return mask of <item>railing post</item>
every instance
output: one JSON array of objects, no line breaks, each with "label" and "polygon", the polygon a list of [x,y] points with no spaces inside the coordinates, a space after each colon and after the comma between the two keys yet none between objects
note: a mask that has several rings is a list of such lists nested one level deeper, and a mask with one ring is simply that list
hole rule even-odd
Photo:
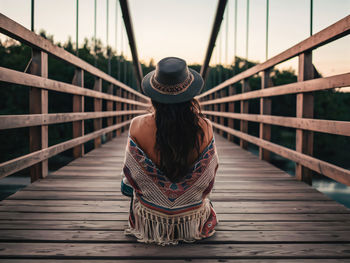
[{"label": "railing post", "polygon": [[[107,111],[113,111],[113,101],[109,100],[106,103],[106,107]],[[113,95],[113,84],[109,83],[108,85],[107,92],[109,94]],[[113,125],[113,117],[107,117],[107,125],[108,127]],[[111,140],[113,136],[113,132],[109,132],[108,134],[107,132],[107,141]]]},{"label": "railing post", "polygon": [[[125,98],[126,92],[126,91],[122,89],[121,92],[121,97],[124,98]],[[121,109],[122,111],[125,110],[125,103],[121,103]],[[124,115],[121,116],[121,120],[123,123],[126,119],[126,116]],[[124,125],[121,129],[122,134],[124,131]]]},{"label": "railing post", "polygon": [[[129,104],[128,106],[128,110],[133,110],[134,105],[133,104]],[[134,94],[130,93],[129,94],[129,99],[133,100],[134,98]],[[133,115],[131,114],[128,115],[130,120],[131,119],[133,118]]]},{"label": "railing post", "polygon": [[[214,106],[214,111],[218,112],[219,110],[219,104],[215,103]],[[214,92],[214,98],[212,99],[217,99],[219,98],[219,94],[218,92]],[[214,116],[214,121],[215,123],[219,123],[219,118],[218,116]],[[213,130],[217,132],[220,130],[216,128]]]},{"label": "railing post", "polygon": [[[135,102],[136,100],[136,95],[134,94],[133,93],[132,98]],[[134,105],[136,104],[132,105],[132,110],[135,110],[136,109],[136,105]],[[133,113],[132,118],[135,116]]]},{"label": "railing post", "polygon": [[[226,103],[221,103],[219,107],[220,107],[220,112],[223,113],[221,112],[226,112]],[[225,88],[220,91],[220,97],[222,98],[227,96],[226,92],[226,88]],[[222,125],[224,125],[225,121],[225,118],[224,117],[220,117],[219,119],[219,123]],[[220,130],[219,133],[222,137],[224,135],[224,131]]]},{"label": "railing post", "polygon": [[[228,112],[233,113],[234,113],[235,109],[234,110],[235,104],[234,102],[229,102],[228,105]],[[234,95],[236,92],[236,88],[232,85],[230,85],[228,89],[229,96]],[[230,118],[228,120],[228,127],[232,129],[234,129],[234,119]],[[234,141],[234,136],[230,134],[228,134],[228,140],[232,142]]]},{"label": "railing post", "polygon": [[[98,98],[95,98],[94,101],[94,112],[101,112],[102,110],[102,99]],[[94,86],[94,90],[102,92],[102,79],[96,77],[95,80]],[[94,130],[96,131],[102,129],[102,118],[98,118],[94,119]],[[101,144],[101,136],[98,136],[98,137],[94,139],[94,147],[96,148],[100,146]]]},{"label": "railing post", "polygon": [[[73,112],[84,112],[84,96],[78,95],[73,95]],[[76,138],[84,135],[84,120],[79,120],[81,121],[73,121],[72,125],[73,127],[73,138]],[[74,85],[84,88],[84,72],[81,68],[76,68],[72,83]],[[76,158],[82,157],[84,154],[84,143],[73,148],[73,157]]]},{"label": "railing post", "polygon": [[[121,111],[121,102],[116,102],[116,111],[119,112]],[[115,87],[117,88],[116,92],[116,96],[121,97],[121,89],[122,91],[121,87]],[[121,123],[122,119],[121,116],[118,116],[116,117],[117,123]],[[121,129],[117,129],[116,132],[116,136],[119,136],[121,133]]]},{"label": "railing post", "polygon": [[[269,141],[271,140],[271,125],[262,123],[259,123],[259,138],[262,139]],[[271,115],[271,98],[265,98],[261,97],[260,100],[260,115]],[[272,86],[272,81],[270,77],[270,69],[268,69],[262,72],[261,81],[261,89],[264,89]],[[263,148],[264,147],[259,147],[259,157],[261,160],[270,161],[270,152]]]},{"label": "railing post", "polygon": [[[314,106],[314,98],[312,92],[306,93],[297,93],[296,110],[296,118],[313,118]],[[296,129],[296,151],[312,156],[313,154],[313,132],[300,129]],[[314,77],[314,70],[312,62],[312,51],[308,51],[299,55],[299,63],[298,82],[303,81],[311,79]],[[295,172],[296,178],[307,183],[311,185],[312,183],[312,171],[296,162]]]},{"label": "railing post", "polygon": [[[47,90],[31,87],[29,95],[29,110],[30,114],[48,114],[48,92]],[[48,125],[42,125],[40,126],[34,126],[29,128],[29,144],[30,152],[32,152],[44,149],[48,147]],[[32,49],[32,56],[28,71],[32,74],[40,76],[48,79],[48,57],[47,53],[38,50]],[[41,162],[30,167],[31,183],[38,179],[46,177],[48,173],[48,159]]]},{"label": "railing post", "polygon": [[[117,110],[117,103],[116,101],[112,101],[112,108],[115,113]],[[117,117],[115,116],[113,116],[113,125],[116,124],[117,124]],[[112,134],[112,137],[116,137],[117,135],[117,133],[115,129]],[[113,94],[115,97],[116,93],[116,89],[114,89],[114,88],[118,88],[114,86],[113,91]]]},{"label": "railing post", "polygon": [[[243,113],[248,113],[249,111],[249,101],[247,100],[241,100],[240,105],[240,112]],[[248,133],[248,121],[242,120],[240,120],[240,130],[241,132]],[[242,93],[249,91],[250,91],[249,80],[244,78],[242,88]],[[240,139],[240,145],[243,149],[247,149],[248,143],[242,139]]]}]

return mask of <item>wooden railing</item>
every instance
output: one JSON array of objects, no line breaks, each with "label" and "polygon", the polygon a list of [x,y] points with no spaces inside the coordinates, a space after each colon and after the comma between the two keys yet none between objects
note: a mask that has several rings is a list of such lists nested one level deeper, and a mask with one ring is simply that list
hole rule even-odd
[{"label": "wooden railing", "polygon": [[[231,141],[234,135],[239,138],[241,148],[247,148],[247,142],[257,145],[259,149],[259,158],[269,162],[270,158],[269,152],[273,152],[296,163],[295,175],[298,179],[311,184],[312,176],[310,169],[345,184],[350,186],[350,171],[313,157],[313,132],[317,132],[347,136],[350,136],[350,122],[317,119],[313,119],[314,105],[314,91],[318,91],[350,86],[350,73],[342,74],[329,77],[313,79],[315,71],[312,61],[312,50],[342,37],[350,33],[350,15],[265,62],[257,65],[227,80],[197,97],[200,101],[203,111],[213,122],[213,126],[221,132],[225,132]],[[273,87],[270,75],[271,69],[278,64],[297,56],[299,57],[298,76],[298,82],[290,84]],[[271,97],[296,93],[296,117],[271,116]],[[271,142],[271,125],[283,126],[296,129],[296,135],[295,150],[276,144]],[[248,78],[261,73],[261,90],[250,91]],[[249,114],[249,102],[253,99],[260,99],[260,114]],[[259,138],[248,134],[248,121],[259,123]],[[235,84],[242,82],[242,93],[238,94]],[[234,112],[234,103],[240,103],[240,113]],[[234,119],[240,120],[240,127],[234,127]]]},{"label": "wooden railing", "polygon": [[[29,167],[32,181],[45,177],[48,173],[48,159],[68,149],[73,148],[73,157],[77,158],[84,155],[84,143],[94,139],[94,147],[99,147],[101,143],[101,136],[106,134],[107,140],[112,139],[114,132],[117,136],[130,122],[132,117],[146,112],[146,108],[149,107],[149,99],[145,96],[77,57],[25,28],[0,13],[0,32],[32,47],[32,57],[25,73],[2,67],[0,67],[0,81],[24,86],[29,88],[29,114],[23,115],[0,115],[0,129],[9,129],[29,127],[29,141],[30,153],[0,164],[0,178],[7,176],[23,169]],[[54,56],[75,67],[75,73],[71,84],[54,80],[48,78],[48,55]],[[54,91],[73,95],[73,112],[48,114],[48,95],[49,91]],[[73,139],[48,147],[48,125],[73,122]],[[84,87],[84,72],[91,74],[95,77],[93,90]],[[84,112],[84,100],[86,96],[94,99],[94,112]],[[84,121],[88,119],[94,119],[94,132],[84,134]],[[102,81],[106,82],[108,86],[107,93],[102,92]],[[102,128],[102,118],[107,118],[107,127]],[[102,111],[102,100],[106,101],[106,111]]]}]

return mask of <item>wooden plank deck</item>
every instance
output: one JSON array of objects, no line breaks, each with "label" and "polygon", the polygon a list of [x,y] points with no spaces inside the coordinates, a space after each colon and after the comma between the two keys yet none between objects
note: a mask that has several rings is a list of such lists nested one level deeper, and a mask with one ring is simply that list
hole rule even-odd
[{"label": "wooden plank deck", "polygon": [[197,243],[166,247],[137,243],[134,238],[122,235],[127,222],[129,202],[120,192],[120,177],[126,140],[126,133],[53,173],[43,180],[34,183],[4,200],[0,204],[0,262],[110,262],[115,259],[121,262],[179,262],[191,260],[197,262],[350,262],[350,210],[339,204],[302,182],[296,180],[284,172],[215,134],[220,160],[220,164],[214,189],[211,197],[220,221],[215,236]]}]

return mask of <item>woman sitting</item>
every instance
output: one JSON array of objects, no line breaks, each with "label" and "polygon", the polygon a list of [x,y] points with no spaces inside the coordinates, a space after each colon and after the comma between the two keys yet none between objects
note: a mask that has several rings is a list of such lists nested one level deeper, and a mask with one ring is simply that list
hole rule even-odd
[{"label": "woman sitting", "polygon": [[213,188],[216,171],[218,167],[218,160],[211,122],[204,117],[200,110],[200,106],[194,96],[200,93],[203,86],[203,80],[197,72],[188,68],[184,60],[172,57],[162,59],[157,65],[156,69],[145,76],[142,82],[142,88],[145,94],[151,98],[153,109],[152,113],[139,116],[133,119],[130,126],[123,170],[122,190],[123,194],[132,197],[129,215],[129,227],[125,230],[126,234],[134,235],[140,242],[155,243],[161,245],[176,244],[180,241],[191,242],[212,236],[215,232],[214,228],[217,223],[216,214],[207,196]]}]

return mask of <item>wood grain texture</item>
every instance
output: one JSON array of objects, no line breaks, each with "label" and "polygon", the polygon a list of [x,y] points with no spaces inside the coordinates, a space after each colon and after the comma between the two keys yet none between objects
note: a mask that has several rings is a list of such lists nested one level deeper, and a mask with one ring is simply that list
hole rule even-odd
[{"label": "wood grain texture", "polygon": [[[313,119],[314,115],[314,96],[312,91],[308,93],[298,93],[296,97],[296,117],[301,118],[306,118]],[[313,147],[314,137],[312,131],[307,131],[300,129],[296,129],[296,137],[295,148],[297,152],[303,153],[312,156],[313,154]],[[312,63],[312,52],[311,51],[307,52],[299,54],[298,79],[299,82],[315,78],[314,77],[314,67]],[[311,185],[312,183],[312,171],[306,167],[301,165],[300,163],[295,163],[295,174],[297,179],[305,182]]]},{"label": "wood grain texture", "polygon": [[[43,89],[39,89],[34,87],[30,87],[29,98],[29,114],[48,114],[48,91]],[[39,126],[30,127],[29,132],[29,151],[32,152],[45,149],[48,147],[48,125],[41,125]],[[39,76],[44,78],[48,78],[48,54],[39,50],[33,49],[28,71],[31,74]],[[37,163],[30,167],[30,171],[31,183],[41,178],[45,178],[48,174],[48,160],[43,160]]]},{"label": "wood grain texture", "polygon": [[272,87],[268,89],[259,90],[255,90],[245,93],[238,94],[222,98],[218,98],[206,101],[200,103],[202,106],[214,104],[231,102],[258,98],[284,95],[316,91],[325,90],[336,88],[350,86],[350,73],[346,73],[327,77],[309,80],[301,82],[293,83]]},{"label": "wood grain texture", "polygon": [[201,94],[196,98],[203,98],[209,95],[222,89],[227,86],[231,85],[251,76],[257,73],[270,68],[278,64],[294,57],[304,52],[309,51],[345,36],[350,33],[350,14],[344,18],[317,33],[288,49],[264,62],[257,65],[227,80],[215,87]]},{"label": "wood grain texture", "polygon": [[[271,98],[260,98],[260,115],[271,115],[272,110],[271,103],[272,103]],[[259,138],[262,139],[270,141],[271,139],[271,125],[266,124],[262,123],[259,123]],[[265,89],[271,87],[273,84],[270,75],[270,69],[269,69],[262,72],[261,81],[261,89]],[[259,157],[261,160],[270,161],[270,152],[261,147],[259,147]]]},{"label": "wood grain texture", "polygon": [[[73,95],[73,112],[84,112],[85,110],[85,100],[84,96],[77,95]],[[72,125],[73,133],[73,138],[76,138],[84,135],[85,131],[84,124],[84,120],[80,120],[76,121],[73,121]],[[79,86],[84,89],[84,71],[78,68],[76,68],[72,83],[74,85]],[[84,143],[73,148],[73,156],[74,158],[78,158],[83,156],[85,152]],[[31,121],[28,122],[32,125],[34,123]],[[12,119],[17,119],[16,117]],[[64,115],[66,114],[61,114]]]},{"label": "wood grain texture", "polygon": [[226,132],[236,136],[256,145],[264,148],[268,150],[300,164],[321,174],[331,178],[343,184],[350,185],[350,171],[348,170],[332,164],[318,159],[310,156],[276,144],[239,131],[226,127],[216,123],[213,123],[213,127],[226,131]]},{"label": "wood grain texture", "polygon": [[257,114],[249,114],[225,112],[207,111],[203,111],[204,114],[211,116],[219,116],[226,117],[231,119],[235,119],[244,120],[261,123],[287,127],[307,130],[325,133],[347,136],[350,136],[350,121],[343,121],[327,120],[306,118],[274,116],[270,115],[264,116]]},{"label": "wood grain texture", "polygon": [[149,98],[144,95],[121,82],[115,79],[111,76],[107,74],[83,60],[77,57],[71,53],[67,51],[62,48],[55,45],[48,40],[38,35],[19,24],[2,14],[0,14],[0,32],[30,46],[43,51],[60,59],[69,63],[70,64],[90,73],[95,76],[102,79],[123,89],[136,95],[144,101],[149,103]]},{"label": "wood grain texture", "polygon": [[109,100],[131,104],[134,104],[143,107],[149,107],[149,102],[143,103],[143,102],[131,100],[108,94],[101,92],[96,91],[86,88],[81,88],[72,84],[67,83],[45,78],[38,76],[34,76],[30,74],[21,72],[14,70],[8,69],[0,66],[0,80],[5,82],[27,86],[34,87],[42,89],[49,90],[76,95],[81,95],[95,98],[99,98]]},{"label": "wood grain texture", "polygon": [[120,193],[121,170],[126,142],[126,131],[119,136],[55,172],[21,190],[0,203],[0,262],[7,262],[72,262],[101,262],[115,260],[130,262],[183,262],[190,260],[196,262],[216,262],[220,261],[233,262],[317,262],[345,262],[350,259],[350,210],[332,200],[311,187],[244,150],[215,133],[220,164],[214,188],[210,196],[220,222],[216,228],[217,232],[213,237],[191,244],[183,244],[173,247],[161,247],[139,243],[134,238],[123,235],[123,231],[127,225],[129,199]]},{"label": "wood grain texture", "polygon": [[10,174],[28,167],[41,161],[45,160],[66,150],[74,147],[102,135],[103,134],[120,128],[129,124],[131,120],[118,124],[98,130],[99,131],[92,132],[83,136],[51,146],[42,150],[37,151],[11,160],[0,164],[0,178],[5,177]]}]

